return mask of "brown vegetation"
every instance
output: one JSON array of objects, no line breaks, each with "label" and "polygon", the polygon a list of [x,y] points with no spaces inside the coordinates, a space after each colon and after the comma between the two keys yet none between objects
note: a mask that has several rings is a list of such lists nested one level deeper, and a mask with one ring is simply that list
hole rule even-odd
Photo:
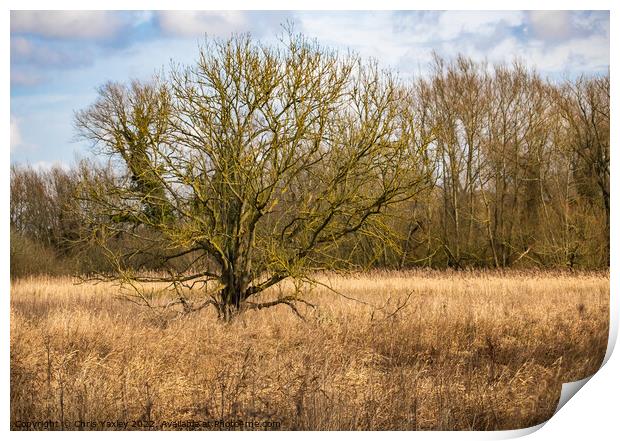
[{"label": "brown vegetation", "polygon": [[[212,308],[188,316],[162,315],[112,298],[117,289],[110,284],[75,285],[67,278],[33,278],[13,281],[11,301],[11,427],[23,430],[25,421],[67,421],[66,429],[75,429],[75,421],[153,421],[158,429],[164,421],[215,420],[276,421],[282,429],[512,429],[535,425],[549,418],[557,405],[561,384],[594,374],[603,359],[608,337],[609,273],[511,272],[376,272],[350,277],[320,276],[338,291],[359,301],[348,300],[324,288],[316,287],[305,297],[318,305],[315,309],[300,307],[307,320],[300,320],[284,306],[249,312],[228,323],[219,322]],[[282,295],[290,286],[269,289],[262,297]]]}]

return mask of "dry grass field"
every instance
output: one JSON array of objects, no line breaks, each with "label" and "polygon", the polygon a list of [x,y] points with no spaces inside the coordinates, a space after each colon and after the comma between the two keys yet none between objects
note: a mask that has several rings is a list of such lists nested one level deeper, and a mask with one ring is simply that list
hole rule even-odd
[{"label": "dry grass field", "polygon": [[602,362],[607,343],[609,308],[609,273],[510,272],[415,272],[379,272],[347,277],[331,276],[329,281],[336,290],[361,302],[347,299],[317,286],[307,296],[318,308],[300,307],[307,320],[300,320],[284,305],[260,311],[249,311],[228,324],[219,322],[213,309],[183,317],[155,316],[151,311],[113,298],[113,285],[74,285],[69,278],[14,280],[11,295],[11,428],[98,429],[138,428],[175,429],[183,428],[313,430],[372,429],[421,430],[514,429],[535,425],[549,418],[555,409],[562,384],[593,374]]}]

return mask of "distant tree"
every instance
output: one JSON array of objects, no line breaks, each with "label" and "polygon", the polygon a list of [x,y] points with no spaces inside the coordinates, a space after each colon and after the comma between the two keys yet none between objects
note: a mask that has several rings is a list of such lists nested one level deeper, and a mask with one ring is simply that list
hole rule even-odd
[{"label": "distant tree", "polygon": [[592,204],[602,206],[604,215],[606,235],[605,253],[609,265],[610,195],[610,82],[609,75],[599,77],[589,78],[581,77],[573,82],[566,82],[556,93],[556,109],[563,120],[566,131],[565,141],[567,149],[572,155],[572,170],[578,192],[588,201]]},{"label": "distant tree", "polygon": [[[346,259],[339,258],[338,246],[352,236],[387,234],[383,214],[391,206],[414,198],[430,186],[426,143],[416,139],[414,123],[408,106],[413,96],[392,74],[353,55],[341,56],[299,36],[290,35],[277,47],[263,45],[246,36],[205,43],[194,66],[173,68],[168,77],[127,85],[108,83],[99,89],[99,98],[92,106],[75,114],[77,133],[110,157],[109,175],[83,168],[79,207],[87,213],[82,238],[104,249],[114,270],[98,276],[122,281],[135,288],[133,299],[142,304],[154,306],[144,287],[151,282],[166,282],[178,294],[175,302],[187,312],[213,305],[225,321],[242,309],[259,309],[285,303],[296,312],[300,291],[271,300],[256,301],[256,295],[286,279],[311,281],[313,271],[346,265]],[[160,272],[145,273],[135,266],[137,260],[156,262]],[[186,294],[189,287],[201,287],[202,297],[194,300]],[[125,247],[115,246],[119,238],[126,238]]]},{"label": "distant tree", "polygon": [[78,213],[70,207],[74,202],[75,192],[78,185],[78,176],[74,170],[68,170],[55,166],[49,169],[37,170],[29,166],[22,166],[13,164],[10,171],[11,177],[10,194],[11,198],[10,211],[10,224],[15,233],[36,241],[46,246],[53,246],[63,253],[67,251],[79,223],[79,219],[72,217]]},{"label": "distant tree", "polygon": [[72,209],[78,184],[76,172],[55,166],[50,169],[35,169],[29,166],[13,164],[10,171],[10,187],[11,271],[12,277],[36,274],[69,274],[77,270],[76,262],[71,258],[71,244],[76,238],[76,232],[80,223],[79,211]]}]

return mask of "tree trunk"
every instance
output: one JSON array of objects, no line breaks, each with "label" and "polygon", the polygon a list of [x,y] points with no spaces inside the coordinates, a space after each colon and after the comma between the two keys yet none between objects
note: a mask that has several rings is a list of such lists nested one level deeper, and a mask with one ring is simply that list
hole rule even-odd
[{"label": "tree trunk", "polygon": [[218,313],[221,319],[225,321],[229,321],[239,312],[244,300],[248,285],[246,276],[237,272],[238,271],[231,270],[223,275],[221,279],[224,285],[220,292],[220,304],[218,309]]}]

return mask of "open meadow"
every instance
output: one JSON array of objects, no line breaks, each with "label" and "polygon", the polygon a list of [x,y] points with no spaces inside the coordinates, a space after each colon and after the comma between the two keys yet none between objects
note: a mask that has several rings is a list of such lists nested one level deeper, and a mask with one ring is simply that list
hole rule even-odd
[{"label": "open meadow", "polygon": [[[74,284],[70,278],[35,278],[14,280],[11,289],[11,428],[16,429],[178,429],[191,427],[203,429],[418,430],[515,429],[535,425],[549,418],[556,407],[562,383],[593,375],[601,363],[607,346],[609,313],[609,272],[590,273],[473,271],[469,272],[413,271],[409,272],[375,272],[349,276],[320,276],[343,296],[317,285],[303,297],[317,306],[313,309],[302,304],[298,307],[305,320],[300,319],[285,305],[243,313],[229,323],[218,321],[214,307],[184,316],[162,314],[113,298],[118,289],[110,284]],[[260,294],[266,300],[286,293],[287,284]]]}]

